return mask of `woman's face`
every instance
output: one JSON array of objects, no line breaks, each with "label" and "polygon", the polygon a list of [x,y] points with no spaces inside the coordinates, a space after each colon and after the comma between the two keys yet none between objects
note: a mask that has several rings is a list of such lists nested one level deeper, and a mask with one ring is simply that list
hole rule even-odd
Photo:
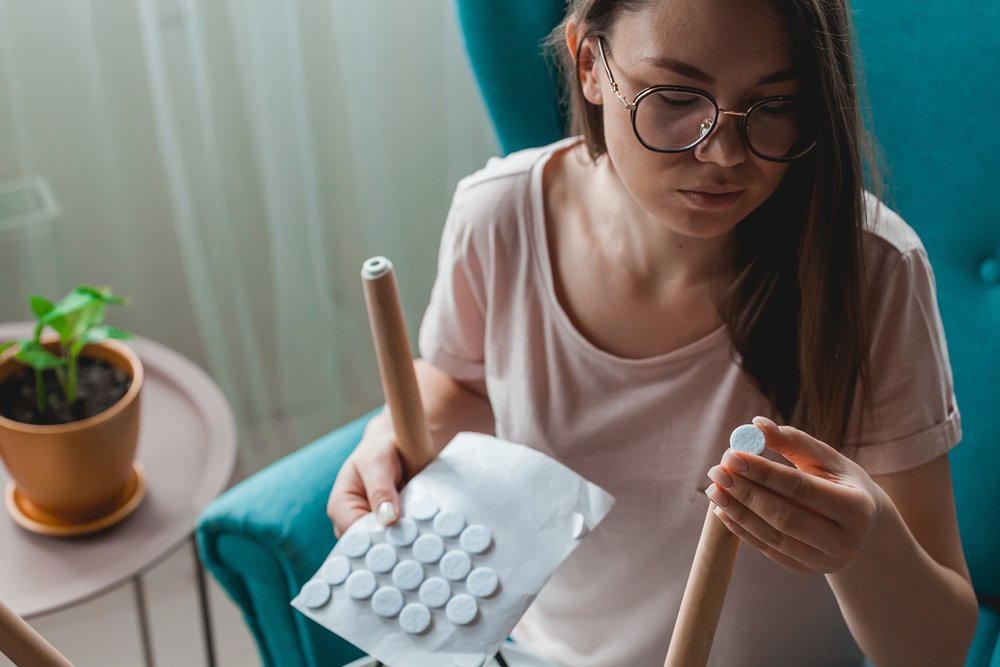
[{"label": "woman's face", "polygon": [[[703,89],[715,97],[720,108],[742,112],[763,96],[800,94],[802,84],[790,71],[794,64],[792,43],[786,20],[769,0],[674,0],[649,3],[642,11],[621,16],[606,41],[607,62],[622,94],[630,103],[641,89],[654,85],[679,85]],[[710,239],[727,233],[774,192],[788,169],[788,164],[765,161],[752,153],[744,144],[739,129],[740,117],[722,115],[708,137],[693,149],[680,153],[656,153],[645,148],[634,135],[629,112],[613,92],[597,50],[597,39],[589,39],[585,45],[584,93],[592,103],[602,104],[608,155],[627,192],[646,211],[677,234]]]}]

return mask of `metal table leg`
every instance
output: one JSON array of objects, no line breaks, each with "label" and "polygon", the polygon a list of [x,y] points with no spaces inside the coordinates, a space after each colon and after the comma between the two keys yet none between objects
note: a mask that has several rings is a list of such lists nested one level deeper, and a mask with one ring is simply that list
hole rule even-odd
[{"label": "metal table leg", "polygon": [[207,592],[204,569],[198,553],[195,537],[191,535],[190,542],[193,550],[196,574],[196,579],[199,597],[204,643],[208,667],[216,667],[216,662],[210,608]]},{"label": "metal table leg", "polygon": [[145,667],[154,667],[154,663],[152,647],[144,589],[142,581],[142,575],[138,574],[132,579],[136,602],[137,612],[140,627],[144,660]]}]

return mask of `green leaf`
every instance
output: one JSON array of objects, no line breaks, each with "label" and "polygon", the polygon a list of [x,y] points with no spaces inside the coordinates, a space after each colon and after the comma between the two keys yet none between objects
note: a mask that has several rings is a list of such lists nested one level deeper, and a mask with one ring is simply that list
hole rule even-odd
[{"label": "green leaf", "polygon": [[0,356],[8,349],[18,344],[18,341],[8,341],[10,342],[0,343]]},{"label": "green leaf", "polygon": [[105,306],[103,302],[95,300],[79,310],[75,314],[68,317],[70,324],[70,339],[75,341],[80,339],[85,336],[87,331],[103,322]]},{"label": "green leaf", "polygon": [[45,298],[37,295],[33,295],[29,297],[31,309],[37,318],[42,318],[55,307],[53,303]]},{"label": "green leaf", "polygon": [[110,325],[102,324],[90,328],[83,336],[80,340],[80,344],[99,343],[105,341],[110,337]]},{"label": "green leaf", "polygon": [[135,335],[130,332],[120,329],[111,325],[103,325],[107,328],[108,338],[123,340],[133,339]]},{"label": "green leaf", "polygon": [[50,326],[59,336],[61,340],[69,340],[69,329],[68,324],[65,318],[61,316],[52,318],[48,318],[48,314],[42,317],[36,325],[33,336],[35,342],[39,342],[42,333],[45,326]]},{"label": "green leaf", "polygon": [[35,341],[39,339],[42,330],[47,324],[57,331],[64,347],[68,345],[72,339],[78,312],[95,300],[91,295],[74,290],[62,299],[50,310],[44,316],[40,317],[35,330]]},{"label": "green leaf", "polygon": [[106,290],[95,286],[84,284],[79,284],[73,290],[81,293],[88,294],[96,298],[102,298]]},{"label": "green leaf", "polygon": [[94,295],[85,291],[75,289],[57,303],[53,309],[43,319],[49,319],[60,316],[67,316],[73,314],[86,307],[95,301]]},{"label": "green leaf", "polygon": [[108,325],[101,324],[101,325],[94,326],[87,330],[78,342],[82,345],[92,343],[99,343],[108,339]]},{"label": "green leaf", "polygon": [[65,339],[68,332],[66,323],[64,318],[60,316],[53,318],[50,321],[46,318],[56,306],[52,302],[45,298],[37,295],[33,295],[28,298],[33,312],[39,320],[34,333],[34,338],[37,343],[46,324],[52,327],[57,333],[61,339]]},{"label": "green leaf", "polygon": [[[89,341],[82,339],[78,339],[71,344],[70,351],[70,358],[74,360],[78,358],[80,353],[82,349]],[[92,341],[95,342],[102,342],[100,341]]]},{"label": "green leaf", "polygon": [[32,341],[21,341],[21,348],[17,354],[15,354],[15,359],[39,371],[65,366],[66,362],[63,358],[56,356],[47,351],[44,347]]},{"label": "green leaf", "polygon": [[128,299],[123,297],[112,294],[109,287],[98,287],[87,285],[78,285],[76,290],[90,295],[106,304],[124,305],[128,303]]},{"label": "green leaf", "polygon": [[129,339],[134,338],[133,334],[108,324],[102,324],[91,328],[85,335],[84,340],[88,343],[99,343],[110,338],[117,339]]},{"label": "green leaf", "polygon": [[[32,304],[39,319],[35,332],[35,340],[38,341],[41,333],[45,326],[50,326],[58,333],[63,349],[78,349],[73,343],[85,339],[87,333],[91,328],[102,325],[104,318],[106,305],[111,304],[117,305],[129,303],[126,298],[112,294],[110,288],[87,285],[79,285],[53,306],[40,297],[33,298]],[[105,337],[120,337],[109,334]]]},{"label": "green leaf", "polygon": [[72,342],[77,340],[91,327],[102,322],[104,306],[100,299],[100,294],[96,296],[86,289],[82,289],[78,287],[67,298],[69,302],[69,310],[64,314],[67,324],[67,331],[63,341],[64,347]]}]

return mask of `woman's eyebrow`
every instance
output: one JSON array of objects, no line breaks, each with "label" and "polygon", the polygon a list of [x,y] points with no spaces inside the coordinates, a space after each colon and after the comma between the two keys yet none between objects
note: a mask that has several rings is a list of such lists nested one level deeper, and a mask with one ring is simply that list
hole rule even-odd
[{"label": "woman's eyebrow", "polygon": [[[645,59],[646,62],[660,68],[668,69],[678,74],[710,84],[715,84],[715,78],[695,66],[676,59],[660,56],[654,56]],[[763,85],[780,82],[799,79],[800,75],[798,69],[792,66],[762,77],[756,85]]]}]

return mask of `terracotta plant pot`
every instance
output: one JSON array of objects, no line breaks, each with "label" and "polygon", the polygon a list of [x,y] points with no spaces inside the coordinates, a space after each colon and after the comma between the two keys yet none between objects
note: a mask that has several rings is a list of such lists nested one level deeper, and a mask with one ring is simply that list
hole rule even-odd
[{"label": "terracotta plant pot", "polygon": [[[101,517],[113,511],[130,479],[139,437],[140,393],[143,381],[143,369],[139,356],[126,345],[114,340],[84,347],[80,356],[101,359],[122,370],[132,378],[131,386],[119,401],[101,413],[76,422],[54,425],[25,424],[0,416],[0,457],[24,498],[33,505],[33,509],[66,524],[83,523]],[[12,359],[13,349],[0,358],[0,382],[24,366]],[[54,353],[57,349],[57,341],[43,340],[44,345]]]}]

